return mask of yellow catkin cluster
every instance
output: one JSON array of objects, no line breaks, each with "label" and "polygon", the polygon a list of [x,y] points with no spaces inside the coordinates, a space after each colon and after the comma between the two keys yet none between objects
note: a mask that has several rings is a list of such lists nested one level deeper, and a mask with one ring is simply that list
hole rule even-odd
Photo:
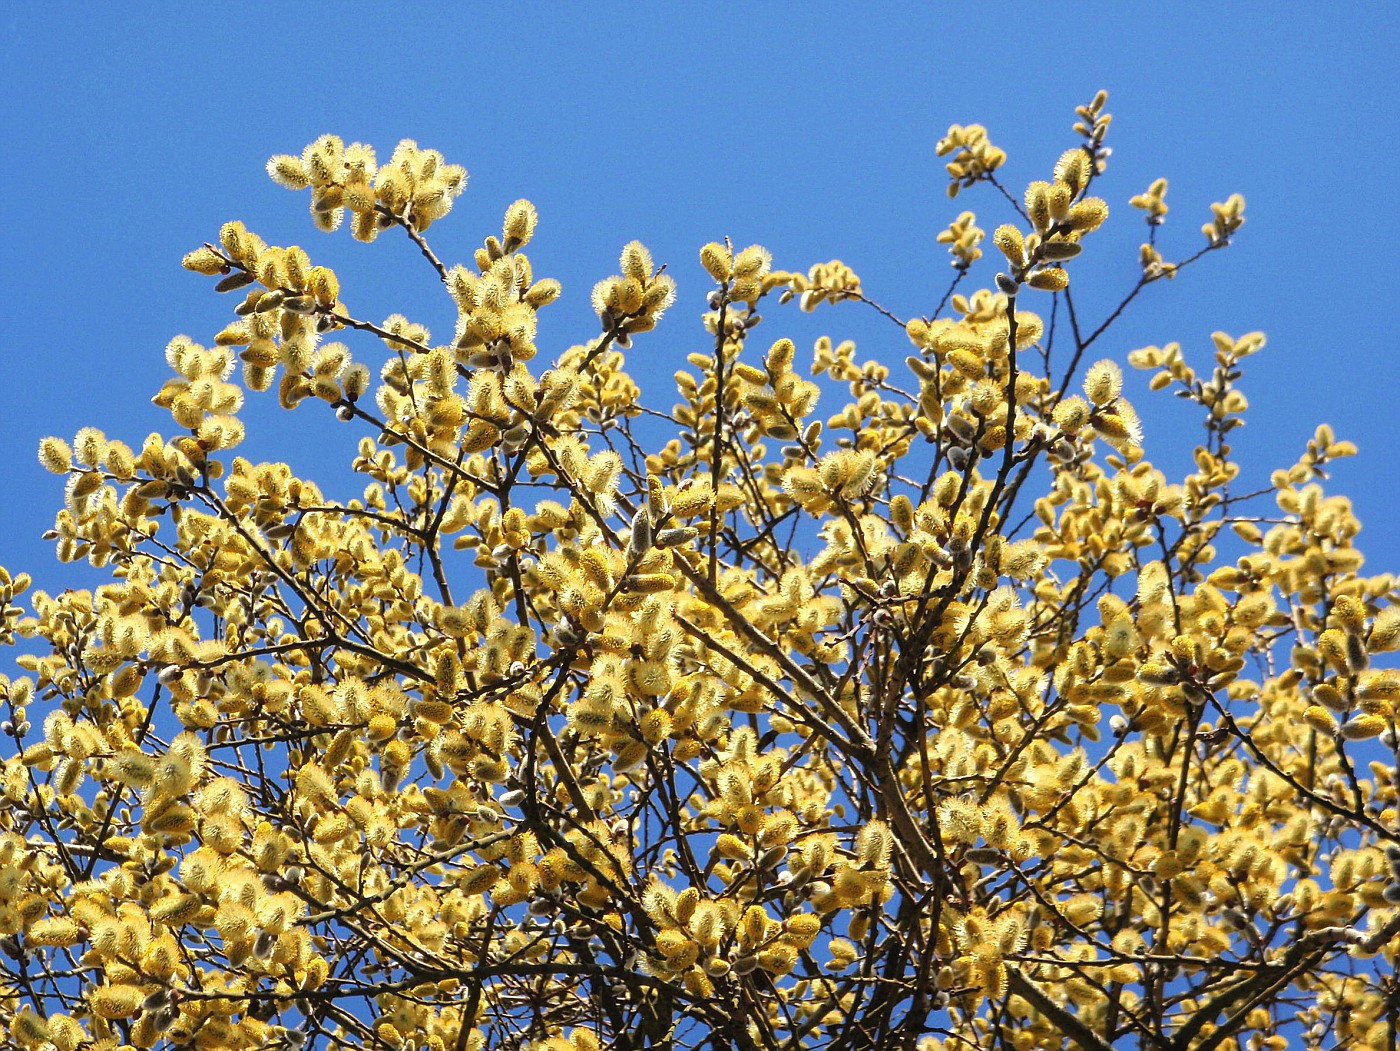
[{"label": "yellow catkin cluster", "polygon": [[[1006,191],[1007,159],[980,125],[954,125],[940,143],[953,193],[990,181],[992,267],[977,214],[964,211],[943,231],[958,283],[901,318],[839,261],[780,271],[765,247],[716,240],[699,251],[710,300],[667,409],[645,402],[627,360],[677,298],[671,271],[634,240],[591,294],[598,330],[576,346],[548,348],[537,313],[562,293],[527,257],[540,215],[520,199],[463,263],[440,260],[425,234],[464,188],[465,170],[407,141],[380,167],[374,149],[328,136],[268,164],[274,180],[309,192],[316,226],[407,237],[456,315],[439,337],[404,312],[371,321],[347,307],[334,271],[231,222],[184,263],[233,297],[231,321],[202,344],[178,335],[165,352],[172,376],[154,396],[176,428],[130,446],[91,427],[40,443],[39,462],[68,486],[50,538],[59,557],[104,570],[99,585],[53,593],[0,569],[0,644],[16,646],[0,694],[0,1045],[33,1051],[375,1047],[407,1051],[593,1051],[624,1046],[1016,1048],[1241,1047],[1393,1047],[1393,969],[1400,941],[1400,842],[1396,768],[1400,627],[1396,577],[1365,574],[1351,503],[1324,488],[1330,463],[1357,450],[1326,426],[1265,481],[1244,479],[1233,446],[1248,406],[1241,375],[1265,336],[1219,332],[1129,352],[1152,392],[1173,390],[1205,425],[1181,475],[1155,467],[1122,370],[1093,322],[1068,323],[1062,296],[1109,208],[1093,191],[1109,159],[1106,94],[1076,109],[1075,141],[1020,192]],[[354,482],[322,485],[246,453],[259,393],[273,388],[319,443],[344,442]],[[859,356],[854,339],[753,333],[791,300],[879,316],[907,360]],[[1128,201],[1152,224],[1137,288],[1176,271],[1158,249],[1166,180]],[[1215,205],[1206,252],[1224,247],[1243,222],[1242,198]]]},{"label": "yellow catkin cluster", "polygon": [[952,265],[961,270],[966,270],[979,260],[983,253],[980,246],[986,232],[976,225],[976,215],[969,210],[961,213],[948,227],[937,235],[937,242],[949,245],[949,251],[952,257]]}]

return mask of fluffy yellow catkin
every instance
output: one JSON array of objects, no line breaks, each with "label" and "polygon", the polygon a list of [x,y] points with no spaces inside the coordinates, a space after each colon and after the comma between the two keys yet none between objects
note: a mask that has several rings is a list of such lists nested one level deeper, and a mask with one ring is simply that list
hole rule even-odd
[{"label": "fluffy yellow catkin", "polygon": [[[86,560],[101,583],[55,591],[0,569],[0,644],[21,643],[0,679],[0,795],[30,822],[0,830],[0,934],[26,961],[0,1039],[30,1051],[106,1046],[360,1044],[481,1051],[511,1032],[548,1051],[596,1051],[633,1040],[790,1047],[869,1039],[924,1050],[1129,1043],[1146,1019],[1181,1043],[1276,1048],[1299,1032],[1362,1050],[1389,1047],[1387,954],[1400,936],[1400,848],[1393,842],[1400,634],[1395,577],[1364,561],[1354,509],[1327,477],[1356,448],[1324,425],[1263,479],[1241,462],[1248,368],[1264,334],[1227,332],[1125,351],[1146,383],[1127,381],[1115,343],[1083,320],[1100,268],[1113,266],[1108,97],[1078,106],[1059,146],[1010,184],[1005,130],[955,123],[935,145],[951,196],[981,194],[978,207],[938,220],[957,284],[900,304],[830,253],[803,261],[723,236],[676,260],[627,236],[591,291],[596,328],[560,345],[547,311],[563,293],[535,206],[523,198],[468,241],[437,236],[467,181],[455,159],[408,139],[387,151],[329,134],[267,162],[271,179],[307,200],[315,229],[394,239],[455,313],[443,330],[411,296],[400,314],[366,315],[372,290],[329,268],[324,246],[275,243],[233,220],[184,258],[226,308],[203,336],[171,338],[154,403],[174,425],[131,445],[90,427],[42,440],[38,458],[65,489],[49,538],[60,560]],[[1170,279],[1202,254],[1175,235],[1161,178],[1128,202],[1151,225],[1131,299],[1181,293]],[[273,406],[303,414],[298,439],[343,452],[348,474],[321,485],[267,442]],[[1245,201],[1234,195],[1206,210],[1206,254],[1240,236]],[[1202,990],[1243,989],[1269,960],[1292,962],[1236,1005],[1177,995],[1182,974]],[[1166,391],[1205,434],[1186,443],[1137,403]],[[861,311],[910,340],[896,355],[846,329]],[[826,334],[795,338],[794,311],[824,311]],[[701,313],[690,333],[666,312],[681,300]],[[664,359],[672,394],[638,382]]]}]

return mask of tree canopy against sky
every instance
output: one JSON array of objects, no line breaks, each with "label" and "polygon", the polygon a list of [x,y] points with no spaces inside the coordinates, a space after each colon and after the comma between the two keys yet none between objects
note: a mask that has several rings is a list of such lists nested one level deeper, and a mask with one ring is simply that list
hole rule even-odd
[{"label": "tree canopy against sky", "polygon": [[[567,291],[543,322],[555,346],[584,340],[592,323],[586,292],[627,240],[642,239],[697,309],[706,278],[693,249],[721,234],[768,247],[781,267],[841,257],[902,317],[925,313],[945,283],[949,263],[932,239],[950,220],[934,145],[952,121],[976,119],[1019,161],[1058,155],[1066,109],[1104,85],[1114,89],[1116,158],[1098,193],[1117,205],[1164,175],[1181,206],[1245,193],[1253,222],[1230,264],[1185,273],[1175,296],[1141,295],[1116,326],[1108,354],[1178,339],[1187,350],[1208,351],[1209,332],[1267,330],[1271,345],[1250,370],[1254,415],[1236,453],[1256,478],[1273,468],[1271,450],[1300,448],[1323,419],[1362,450],[1337,468],[1382,566],[1400,560],[1400,540],[1377,526],[1395,513],[1400,458],[1387,456],[1393,355],[1383,326],[1351,322],[1376,282],[1375,249],[1400,237],[1396,210],[1374,206],[1395,179],[1393,107],[1400,7],[1382,1],[1327,5],[1288,0],[1223,16],[1217,4],[1185,0],[1145,16],[1118,3],[1085,0],[1074,18],[1007,17],[983,5],[950,18],[935,5],[889,2],[841,19],[779,4],[682,8],[645,20],[628,4],[591,3],[588,13],[500,4],[386,20],[377,5],[351,0],[301,34],[284,28],[285,9],[259,0],[228,10],[152,1],[136,16],[118,5],[9,5],[0,19],[0,76],[20,190],[0,197],[0,310],[7,384],[24,399],[0,413],[0,482],[7,492],[45,492],[42,470],[28,453],[42,436],[88,425],[138,437],[165,423],[148,397],[165,379],[161,350],[174,332],[215,332],[226,308],[173,271],[193,231],[212,231],[235,214],[257,230],[292,231],[302,204],[290,195],[267,195],[250,159],[293,148],[329,130],[386,148],[409,136],[472,168],[467,221],[446,231],[453,259],[516,198],[528,197],[545,217],[536,244]],[[378,320],[416,300],[407,240],[367,253],[321,249]],[[1101,230],[1099,251],[1079,261],[1089,313],[1110,310],[1128,286],[1141,230],[1124,222]],[[303,440],[299,417],[271,417],[252,433],[247,450],[320,478],[337,465],[329,450]],[[0,534],[17,565],[47,558],[48,501],[27,497],[0,502]],[[694,330],[674,325],[628,366],[646,390],[666,380],[695,344]],[[1141,397],[1148,375],[1128,374],[1147,436],[1199,425],[1183,404]],[[878,316],[846,311],[842,333],[871,355],[882,336]],[[804,348],[822,333],[819,316],[791,321],[789,334]],[[73,566],[48,580],[90,585],[95,578]],[[475,55],[500,47],[488,77]],[[1186,455],[1161,466],[1187,471]]]},{"label": "tree canopy against sky", "polygon": [[[1171,343],[1135,348],[1125,361],[1192,405],[1206,426],[1179,482],[1151,464],[1120,365],[1099,350],[1121,312],[1230,245],[1245,217],[1239,194],[1209,206],[1200,241],[1162,237],[1168,182],[1155,179],[1128,201],[1143,233],[1127,295],[1103,316],[1081,316],[1078,275],[1111,209],[1094,191],[1109,164],[1110,119],[1103,92],[1078,109],[1064,149],[1019,185],[984,126],[954,124],[937,143],[957,205],[944,235],[955,278],[921,315],[900,318],[839,259],[784,271],[760,245],[705,244],[708,349],[687,356],[667,405],[646,398],[628,370],[677,296],[674,279],[634,240],[591,296],[597,331],[583,344],[541,352],[537,320],[562,290],[527,257],[539,216],[520,199],[465,264],[442,259],[434,246],[467,172],[437,151],[404,139],[388,156],[330,135],[267,164],[274,180],[309,194],[316,227],[407,239],[418,271],[456,313],[450,338],[401,313],[370,321],[317,250],[277,246],[236,220],[184,257],[234,308],[213,337],[172,339],[156,401],[176,428],[130,444],[90,427],[40,443],[40,463],[68,481],[51,536],[62,561],[87,560],[108,582],[50,594],[7,572],[4,623],[24,651],[8,678],[0,914],[10,1039],[22,1046],[641,1047],[1157,1047],[1394,1045],[1400,886],[1395,714],[1400,674],[1381,665],[1400,642],[1393,576],[1363,574],[1351,504],[1321,484],[1352,447],[1322,425],[1300,455],[1253,482],[1234,463],[1245,362],[1265,347],[1263,334],[1215,332],[1204,356]],[[347,458],[360,492],[341,500],[286,465],[241,456],[256,402],[275,399]],[[802,353],[781,331],[788,316],[831,309],[872,311],[906,358],[857,360],[853,342],[823,337]],[[975,189],[999,226],[958,208]]]}]

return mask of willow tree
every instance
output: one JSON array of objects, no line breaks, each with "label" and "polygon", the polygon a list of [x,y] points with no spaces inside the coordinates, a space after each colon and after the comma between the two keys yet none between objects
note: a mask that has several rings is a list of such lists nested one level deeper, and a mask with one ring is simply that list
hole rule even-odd
[{"label": "willow tree", "polygon": [[[1227,244],[1244,220],[1240,196],[1213,206],[1201,248],[1164,255],[1165,179],[1129,201],[1149,226],[1125,299],[1105,320],[1084,317],[1073,274],[1110,209],[1099,196],[1109,121],[1102,92],[1079,114],[1064,156],[1015,193],[984,127],[954,125],[937,148],[948,159],[949,193],[990,186],[995,267],[972,211],[950,223],[953,286],[910,321],[875,302],[840,261],[784,272],[761,246],[704,245],[707,351],[686,357],[672,409],[646,407],[626,363],[677,297],[674,279],[635,241],[592,293],[599,329],[542,368],[537,317],[562,291],[526,258],[537,210],[519,200],[466,264],[448,264],[427,237],[466,185],[465,170],[405,140],[381,166],[372,147],[328,136],[267,166],[277,183],[308,193],[317,228],[412,239],[451,333],[438,340],[416,319],[358,317],[331,269],[231,222],[183,263],[229,297],[233,320],[205,346],[180,335],[165,350],[173,375],[155,397],[175,426],[133,447],[91,428],[42,441],[40,461],[68,483],[50,538],[60,560],[85,560],[111,576],[94,590],[31,591],[27,574],[4,574],[0,627],[17,669],[0,683],[6,714],[0,801],[0,1040],[28,1051],[136,1048],[916,1049],[1394,1047],[1400,874],[1395,713],[1400,676],[1374,657],[1400,647],[1395,578],[1363,575],[1351,505],[1320,487],[1329,461],[1355,451],[1322,426],[1298,462],[1251,486],[1240,481],[1232,446],[1247,406],[1238,381],[1262,334],[1134,349],[1125,360],[1194,405],[1206,424],[1191,474],[1174,483],[1150,463],[1105,334],[1128,304]],[[330,449],[343,442],[358,498],[340,500],[287,466],[236,456],[260,393],[272,391]],[[888,361],[857,361],[852,341],[822,337],[811,354],[754,330],[792,300],[803,310],[877,311],[891,322]]]}]

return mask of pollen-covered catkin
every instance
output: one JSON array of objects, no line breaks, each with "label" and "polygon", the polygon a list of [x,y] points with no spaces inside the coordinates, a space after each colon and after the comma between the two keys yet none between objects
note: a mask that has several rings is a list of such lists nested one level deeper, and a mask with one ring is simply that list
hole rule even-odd
[{"label": "pollen-covered catkin", "polygon": [[[1152,229],[1127,262],[1141,278],[1085,327],[1101,275],[1124,261],[1110,221],[1112,116],[1098,92],[1020,183],[985,125],[954,123],[936,144],[950,195],[983,194],[980,207],[937,220],[957,283],[900,305],[838,258],[799,259],[717,233],[687,264],[621,234],[615,272],[594,275],[595,328],[567,346],[540,313],[566,293],[537,208],[521,197],[475,234],[438,236],[468,178],[454,159],[409,139],[386,151],[329,134],[267,163],[270,178],[305,196],[315,229],[399,242],[404,313],[366,314],[375,290],[297,245],[231,220],[183,259],[223,311],[202,336],[170,338],[154,403],[172,422],[140,442],[84,426],[38,443],[59,507],[45,539],[94,579],[43,591],[27,574],[0,569],[0,753],[0,1040],[27,1051],[154,1047],[362,1046],[467,1051],[522,1042],[535,1051],[595,1051],[639,1041],[790,1048],[862,1042],[932,1051],[1129,1044],[1147,1031],[1261,1051],[1288,1043],[1390,1049],[1391,947],[1400,936],[1400,848],[1394,840],[1400,633],[1396,576],[1363,555],[1359,520],[1329,475],[1356,447],[1324,424],[1262,479],[1242,454],[1249,368],[1265,336],[1224,332],[1125,352],[1151,398],[1168,389],[1206,433],[1144,428],[1116,346],[1128,300],[1178,293],[1169,279],[1241,234],[1244,198],[1214,204],[1200,252],[1170,232],[1164,179],[1129,201]],[[267,412],[301,412],[297,435],[348,470],[313,481],[298,448],[279,453]],[[898,325],[913,345],[894,357],[861,332],[860,316]],[[430,329],[411,292],[448,296],[450,330]],[[519,92],[494,92],[490,104],[526,114]],[[795,324],[808,311],[830,311],[820,334]],[[664,315],[686,295],[695,329]]]}]

